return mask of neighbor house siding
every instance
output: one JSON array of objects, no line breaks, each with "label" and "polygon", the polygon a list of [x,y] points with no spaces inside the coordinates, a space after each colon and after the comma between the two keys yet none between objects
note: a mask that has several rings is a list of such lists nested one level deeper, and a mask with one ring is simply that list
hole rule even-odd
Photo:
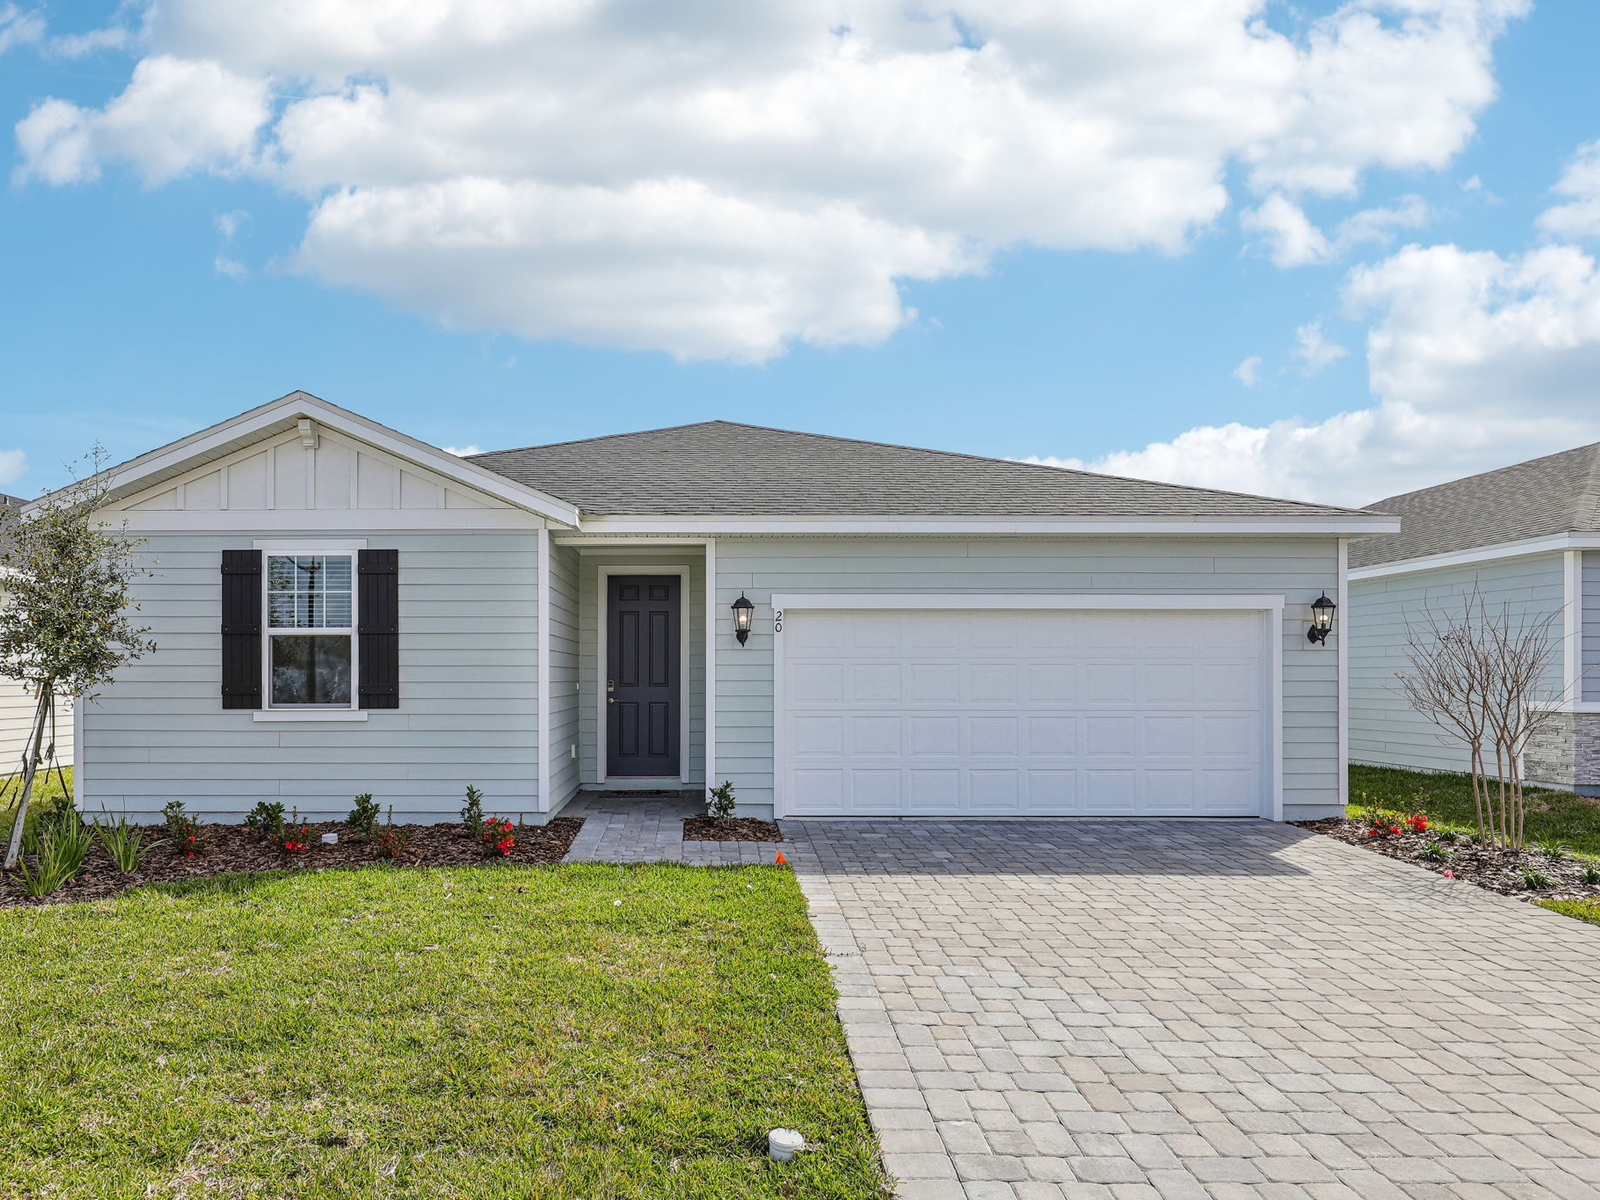
[{"label": "neighbor house siding", "polygon": [[[537,811],[537,531],[527,530],[363,531],[358,518],[344,535],[279,528],[241,532],[146,532],[141,556],[152,573],[135,584],[134,594],[157,651],[125,669],[85,712],[85,808],[149,818],[174,798],[206,818],[239,818],[259,800],[278,801],[314,817],[343,817],[356,793],[370,792],[399,819],[453,819],[469,782],[485,790],[485,811],[512,816]],[[399,553],[400,708],[371,712],[366,722],[255,722],[252,711],[223,711],[219,698],[220,560],[225,549],[252,549],[254,538],[317,541],[340,536],[365,538],[370,549],[393,548]]]},{"label": "neighbor house siding", "polygon": [[[704,782],[705,754],[704,690],[705,676],[705,558],[702,546],[666,545],[659,547],[640,545],[620,549],[586,548],[581,558],[580,589],[581,686],[580,693],[580,761],[582,782],[592,785],[599,783],[599,760],[605,749],[597,711],[605,666],[599,660],[599,625],[602,597],[599,567],[639,566],[646,575],[651,567],[685,567],[690,571],[681,600],[688,612],[688,638],[689,694],[682,699],[689,707],[688,743],[683,750],[682,779],[698,784]],[[665,780],[663,786],[673,786],[673,781]]]},{"label": "neighbor house siding", "polygon": [[580,557],[574,549],[554,545],[551,549],[549,615],[550,691],[549,742],[551,757],[549,775],[551,791],[548,808],[554,811],[579,789],[581,764],[578,759],[581,716],[579,687],[580,671]]},{"label": "neighbor house siding", "polygon": [[[1413,631],[1423,630],[1431,611],[1442,620],[1460,616],[1475,589],[1493,616],[1509,604],[1515,617],[1551,618],[1551,635],[1559,639],[1563,633],[1564,569],[1560,552],[1357,580],[1349,584],[1349,694],[1351,753],[1353,761],[1423,770],[1466,771],[1471,759],[1461,739],[1447,734],[1409,705],[1400,689],[1398,676],[1408,670],[1408,622]],[[1560,696],[1562,655],[1556,653],[1543,687],[1552,698]]]},{"label": "neighbor house siding", "polygon": [[1600,551],[1586,551],[1582,557],[1581,589],[1582,639],[1581,670],[1581,698],[1588,702],[1600,702]]},{"label": "neighbor house siding", "polygon": [[968,539],[903,538],[718,538],[715,601],[720,614],[743,592],[758,605],[752,638],[745,648],[736,644],[730,621],[717,623],[717,774],[734,782],[742,812],[769,809],[773,796],[773,636],[770,600],[773,593],[840,592],[1255,594],[1284,596],[1283,649],[1283,784],[1286,820],[1326,816],[1341,812],[1339,748],[1337,626],[1326,647],[1313,647],[1305,638],[1310,603],[1322,590],[1337,591],[1338,560],[1336,539],[1004,538]]},{"label": "neighbor house siding", "polygon": [[[0,780],[20,770],[22,757],[32,733],[37,699],[15,680],[0,678]],[[53,728],[56,760],[60,765],[71,766],[74,761],[72,706],[70,700],[58,700]],[[50,742],[51,730],[47,726],[46,743]]]}]

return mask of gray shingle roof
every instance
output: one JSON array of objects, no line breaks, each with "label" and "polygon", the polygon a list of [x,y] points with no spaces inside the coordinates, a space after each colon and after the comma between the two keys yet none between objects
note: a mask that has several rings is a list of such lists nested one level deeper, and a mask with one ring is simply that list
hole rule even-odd
[{"label": "gray shingle roof", "polygon": [[1297,517],[1350,514],[1353,510],[1036,465],[719,421],[474,455],[470,461],[566,500],[592,515],[905,516],[1059,516],[1173,518],[1220,517]]},{"label": "gray shingle roof", "polygon": [[1402,517],[1402,532],[1352,541],[1349,556],[1353,568],[1563,533],[1600,531],[1600,442],[1382,500],[1371,505],[1368,510]]}]

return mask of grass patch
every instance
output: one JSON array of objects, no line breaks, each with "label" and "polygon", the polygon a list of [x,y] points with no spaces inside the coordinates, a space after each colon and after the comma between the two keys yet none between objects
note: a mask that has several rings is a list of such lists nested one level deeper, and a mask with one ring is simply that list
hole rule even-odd
[{"label": "grass patch", "polygon": [[[36,776],[29,807],[28,826],[33,827],[44,814],[72,806],[71,791],[73,776],[73,767],[62,767],[59,773],[53,769],[47,775],[42,772]],[[22,775],[0,775],[0,839],[8,835],[22,787]]]},{"label": "grass patch", "polygon": [[1600,899],[1583,899],[1579,900],[1536,901],[1537,906],[1596,925],[1600,925]]},{"label": "grass patch", "polygon": [[[1358,819],[1374,808],[1407,813],[1421,807],[1434,822],[1476,833],[1476,819],[1468,774],[1439,774],[1351,764],[1349,768],[1350,789],[1348,815]],[[1561,791],[1527,789],[1526,835],[1530,846],[1546,841],[1563,843],[1577,853],[1591,856],[1600,855],[1600,801]]]},{"label": "grass patch", "polygon": [[[0,911],[0,982],[9,1018],[0,1029],[0,1196],[491,1197],[547,1198],[874,1197],[884,1182],[833,1006],[831,985],[793,874],[781,869],[577,866],[229,875],[138,889],[105,902]],[[781,1167],[760,1157],[767,1128],[797,1127],[819,1148]]]}]

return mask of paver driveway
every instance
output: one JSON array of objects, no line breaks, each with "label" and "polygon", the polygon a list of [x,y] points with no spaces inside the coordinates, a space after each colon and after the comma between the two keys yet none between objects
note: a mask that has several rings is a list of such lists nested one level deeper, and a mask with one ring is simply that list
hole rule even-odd
[{"label": "paver driveway", "polygon": [[1419,1197],[1600,1196],[1600,929],[1286,826],[1254,821],[785,822],[796,866],[837,973],[848,1037],[889,1168],[912,1200],[1026,1200],[1104,1196]]}]

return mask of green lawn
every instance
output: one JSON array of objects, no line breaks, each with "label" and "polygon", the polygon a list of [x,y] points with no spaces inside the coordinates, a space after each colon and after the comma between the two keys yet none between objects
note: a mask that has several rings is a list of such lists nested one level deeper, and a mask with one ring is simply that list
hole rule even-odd
[{"label": "green lawn", "polygon": [[1587,900],[1543,901],[1534,902],[1539,906],[1593,924],[1600,925],[1600,900],[1589,899]]},{"label": "green lawn", "polygon": [[[716,868],[572,866],[237,875],[127,893],[111,901],[0,911],[0,1072],[0,1197],[582,1197],[586,1198],[875,1197],[884,1183],[832,1003],[832,988],[792,873],[775,867]],[[794,1126],[819,1148],[789,1165],[762,1158],[766,1130]]]},{"label": "green lawn", "polygon": [[[1436,774],[1350,764],[1349,814],[1354,818],[1373,808],[1409,813],[1420,808],[1437,822],[1475,831],[1476,825],[1470,778],[1467,774]],[[1529,790],[1526,829],[1529,844],[1550,840],[1562,842],[1580,854],[1600,855],[1600,801],[1568,792]]]}]

